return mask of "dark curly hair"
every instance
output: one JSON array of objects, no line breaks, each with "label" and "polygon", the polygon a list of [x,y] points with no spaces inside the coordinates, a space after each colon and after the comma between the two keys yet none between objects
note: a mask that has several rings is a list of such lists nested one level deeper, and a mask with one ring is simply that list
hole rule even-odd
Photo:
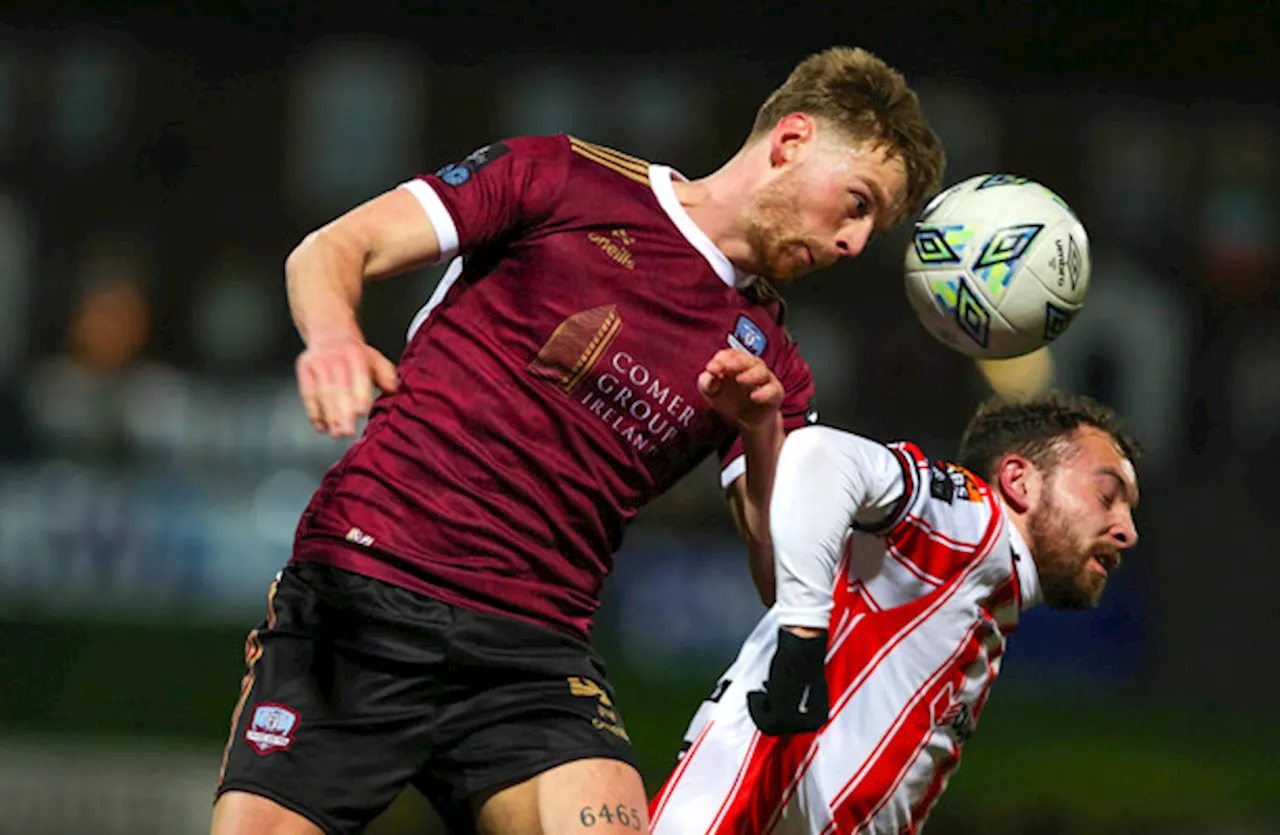
[{"label": "dark curly hair", "polygon": [[1141,446],[1114,410],[1089,397],[1052,392],[1029,398],[991,397],[979,406],[964,432],[956,462],[985,479],[991,479],[1002,456],[1013,453],[1023,456],[1045,471],[1052,469],[1070,449],[1069,438],[1081,426],[1092,426],[1110,435],[1130,460],[1135,462],[1141,454]]}]

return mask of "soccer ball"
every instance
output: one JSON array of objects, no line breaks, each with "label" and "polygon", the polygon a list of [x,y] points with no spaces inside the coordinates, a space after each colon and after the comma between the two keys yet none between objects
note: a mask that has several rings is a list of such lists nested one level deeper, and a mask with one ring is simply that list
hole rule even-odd
[{"label": "soccer ball", "polygon": [[946,345],[966,355],[979,358],[1010,358],[1031,352],[1061,335],[1081,308],[1090,280],[1090,260],[1087,234],[1077,217],[1061,198],[1038,182],[1008,174],[986,174],[967,179],[943,191],[928,204],[916,225],[904,260],[907,299],[928,331]]}]

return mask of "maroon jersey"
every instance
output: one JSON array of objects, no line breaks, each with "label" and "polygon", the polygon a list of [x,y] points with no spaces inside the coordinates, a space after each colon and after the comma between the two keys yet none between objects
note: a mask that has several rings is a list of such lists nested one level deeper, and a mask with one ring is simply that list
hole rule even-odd
[{"label": "maroon jersey", "polygon": [[763,358],[787,389],[782,412],[788,430],[804,425],[812,386],[811,373],[782,327],[780,304],[765,285],[738,273],[681,208],[671,185],[673,171],[568,136],[515,138],[481,149],[461,162],[404,185],[419,198],[441,241],[442,259],[457,255],[429,303],[416,319],[399,366],[400,390],[378,400],[363,435],[328,473],[300,522],[294,559],[327,562],[474,610],[502,613],[585,636],[625,527],[639,509],[716,451],[726,484],[743,471],[737,430],[706,403],[695,388],[698,375],[715,351],[733,345]]}]

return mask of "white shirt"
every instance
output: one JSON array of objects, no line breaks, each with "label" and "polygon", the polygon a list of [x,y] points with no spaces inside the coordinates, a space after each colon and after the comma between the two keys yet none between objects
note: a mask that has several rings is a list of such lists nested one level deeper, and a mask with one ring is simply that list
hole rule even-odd
[{"label": "white shirt", "polygon": [[[780,458],[770,513],[778,573],[778,602],[763,618],[688,729],[685,755],[650,808],[655,835],[878,833],[914,832],[923,822],[956,765],[998,673],[1007,635],[1016,628],[1019,612],[1039,601],[1039,583],[1029,551],[988,486],[962,468],[930,460],[913,444],[884,445],[828,427],[811,427],[791,433]],[[746,694],[763,687],[781,623],[829,628],[827,674],[831,703],[829,723],[818,733],[771,739],[760,734],[747,713]]]}]

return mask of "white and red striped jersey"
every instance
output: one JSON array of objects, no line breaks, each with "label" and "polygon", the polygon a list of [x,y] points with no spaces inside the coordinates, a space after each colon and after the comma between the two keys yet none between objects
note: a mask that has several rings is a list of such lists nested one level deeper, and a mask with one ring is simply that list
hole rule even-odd
[{"label": "white and red striped jersey", "polygon": [[[1016,628],[1020,611],[1039,601],[1038,579],[1028,549],[987,485],[962,467],[930,460],[912,443],[885,446],[836,429],[813,427],[791,433],[780,457],[771,515],[778,574],[778,602],[761,620],[690,725],[680,762],[650,807],[654,835],[789,835],[917,832],[954,771],[999,670],[1007,635]],[[818,732],[777,738],[761,735],[749,716],[745,695],[764,686],[780,623],[830,628],[826,672],[830,694],[829,722]]]}]

